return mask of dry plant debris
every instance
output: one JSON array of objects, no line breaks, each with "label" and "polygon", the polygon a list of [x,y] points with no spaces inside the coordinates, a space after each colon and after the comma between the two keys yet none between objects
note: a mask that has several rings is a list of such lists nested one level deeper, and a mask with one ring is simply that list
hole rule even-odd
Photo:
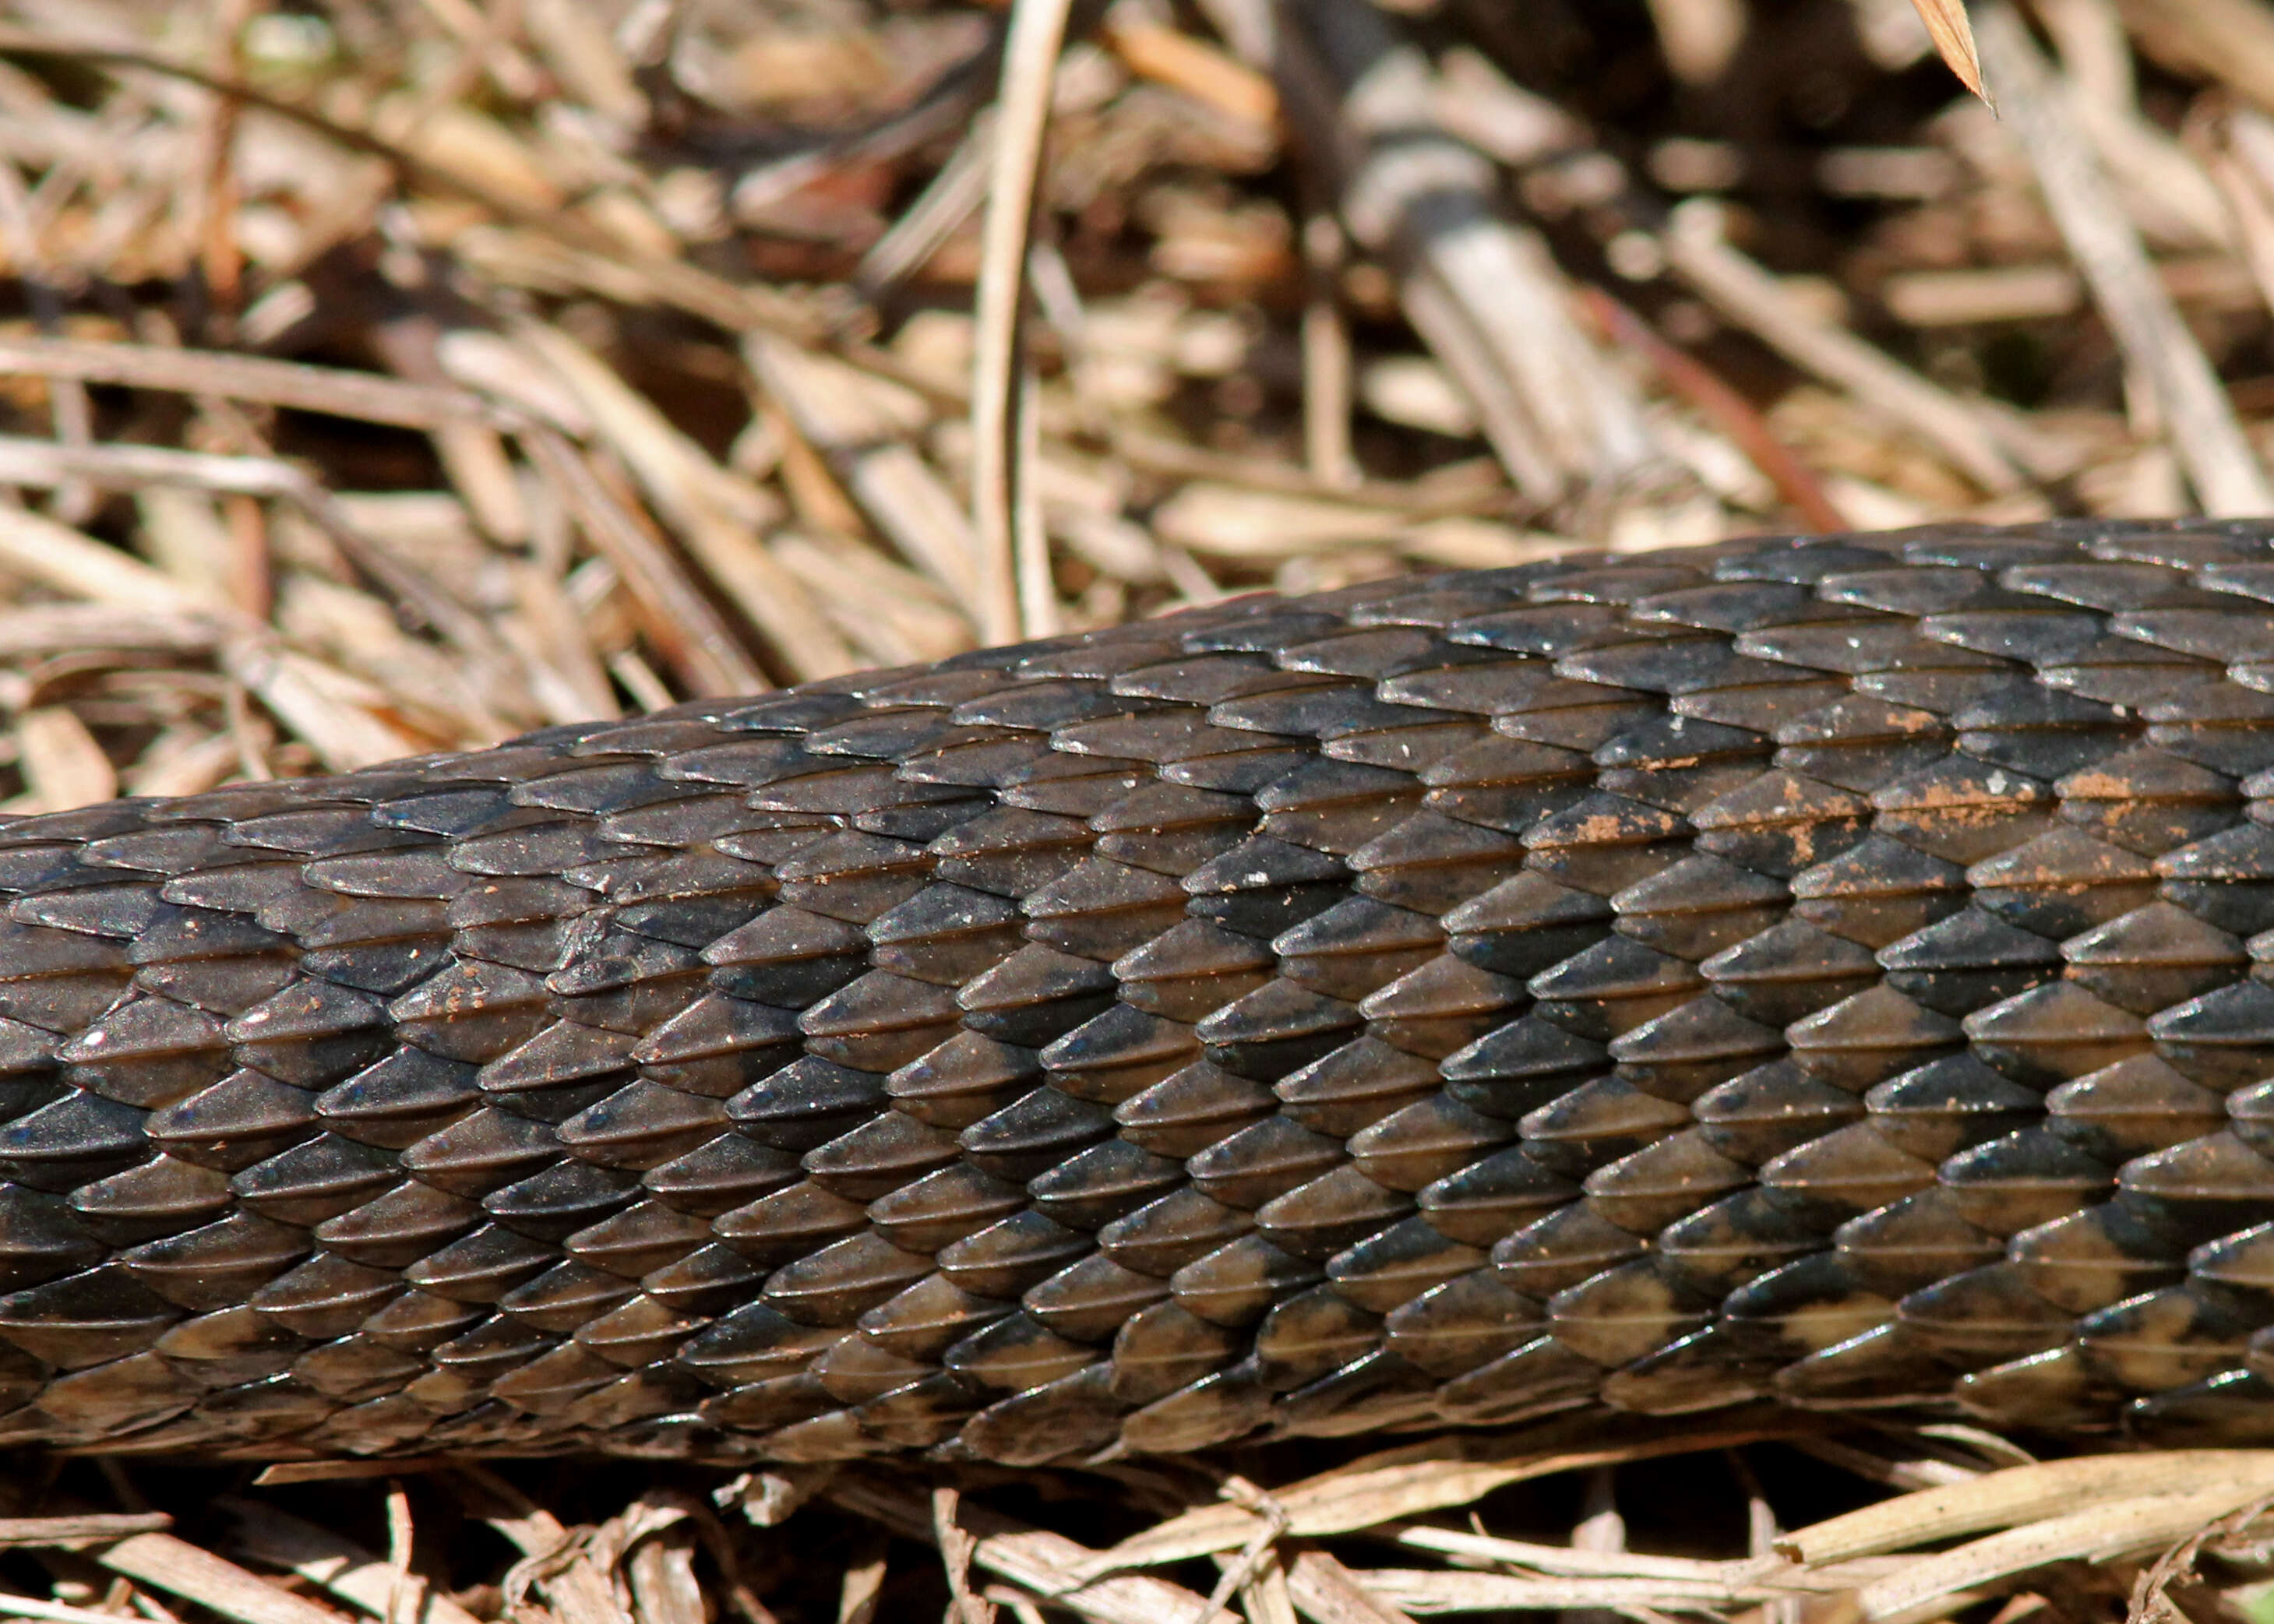
[{"label": "dry plant debris", "polygon": [[[1057,1473],[978,1473],[959,1487],[875,1467],[796,1468],[698,1480],[678,1467],[566,1484],[559,1472],[441,1462],[387,1469],[289,1467],[213,1493],[212,1474],[155,1468],[64,1472],[40,1498],[65,1504],[93,1482],[117,1499],[176,1490],[180,1515],[71,1513],[0,1518],[0,1557],[13,1576],[38,1574],[49,1595],[0,1591],[0,1614],[64,1621],[215,1614],[246,1624],[333,1624],[351,1616],[459,1624],[503,1616],[532,1624],[677,1624],[807,1618],[1074,1616],[1112,1624],[1292,1620],[1353,1624],[1449,1613],[1487,1617],[1599,1610],[1636,1619],[1931,1620],[1952,1617],[2259,1618],[2274,1498],[2274,1452],[2175,1451],[2029,1462],[2005,1441],[1956,1427],[1831,1438],[1758,1417],[1656,1432],[1569,1429],[1560,1444],[1473,1439],[1379,1451],[1269,1490],[1218,1463],[1125,1463],[1102,1482]],[[1697,1553],[1735,1532],[1738,1554],[1647,1554],[1628,1549],[1628,1529]],[[1783,1529],[1781,1507],[1861,1500],[1855,1509]],[[1734,1529],[1715,1528],[1708,1501],[1740,1509]]]},{"label": "dry plant debris", "polygon": [[[493,742],[519,731],[1137,617],[1224,593],[1839,525],[2274,508],[2274,10],[2256,0],[2034,1],[1767,0],[1012,0],[6,1],[0,10],[0,814],[53,809]],[[398,1462],[243,1474],[169,1462],[19,1462],[0,1485],[0,1616],[254,1624],[712,1624],[913,1617],[1363,1622],[1448,1613],[1790,1623],[2274,1617],[2274,1456],[2248,1451],[2030,1458],[1964,1428],[1818,1432],[1742,1415],[1663,1426],[1269,1450],[1073,1475]]]}]

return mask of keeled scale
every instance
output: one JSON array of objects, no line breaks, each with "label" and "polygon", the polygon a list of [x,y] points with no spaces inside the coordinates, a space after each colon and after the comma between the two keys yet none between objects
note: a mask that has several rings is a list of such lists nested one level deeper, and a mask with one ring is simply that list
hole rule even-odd
[{"label": "keeled scale", "polygon": [[1949,1402],[1992,1423],[2250,1441],[2274,1435],[2274,529],[2099,522],[1793,539],[1382,583],[1305,600],[1242,599],[1171,619],[334,777],[0,824],[0,1442],[261,1455],[563,1449],[802,1458],[933,1448],[1009,1462],[1194,1448],[1242,1436],[1506,1423],[1583,1402],[1671,1412],[1767,1394],[1804,1406]]}]

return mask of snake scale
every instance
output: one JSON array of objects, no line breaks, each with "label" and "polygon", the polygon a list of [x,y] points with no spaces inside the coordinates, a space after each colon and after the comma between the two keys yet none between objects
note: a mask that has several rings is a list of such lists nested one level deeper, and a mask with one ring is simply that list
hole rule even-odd
[{"label": "snake scale", "polygon": [[0,823],[0,1443],[260,1456],[578,1451],[800,1461],[904,1451],[1025,1464],[1269,1437],[1502,1424],[1582,1406],[1668,1414],[1766,1398],[1799,1406],[1927,1405],[2006,1425],[2229,1443],[2274,1439],[2274,523],[2090,522],[1743,541],[1235,599],[1161,620],[317,778],[106,805]]}]

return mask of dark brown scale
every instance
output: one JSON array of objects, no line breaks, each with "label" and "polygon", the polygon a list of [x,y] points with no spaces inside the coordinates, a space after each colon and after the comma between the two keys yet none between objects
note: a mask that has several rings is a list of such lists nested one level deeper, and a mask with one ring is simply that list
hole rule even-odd
[{"label": "dark brown scale", "polygon": [[1424,791],[1410,774],[1364,763],[1321,758],[1295,769],[1257,791],[1254,804],[1263,815],[1255,823],[1256,830],[1273,838],[1342,854],[1354,851],[1402,822],[1421,800]]},{"label": "dark brown scale", "polygon": [[1209,921],[1188,917],[1113,962],[1122,1001],[1166,1019],[1193,1022],[1266,983],[1275,959],[1263,943]]},{"label": "dark brown scale", "polygon": [[0,1378],[13,1408],[0,1441],[253,1455],[608,1449],[732,1460],[922,1452],[1023,1464],[1283,1436],[1508,1424],[1582,1405],[1676,1412],[1763,1396],[1806,1406],[1905,1403],[2005,1425],[2215,1441],[2274,1432],[2274,536],[2255,526],[2102,523],[1725,545],[1369,585],[1302,603],[1239,599],[1198,613],[355,774],[0,823]]},{"label": "dark brown scale", "polygon": [[1152,869],[1091,855],[1021,900],[1027,937],[1066,953],[1107,965],[1149,942],[1182,920],[1186,906],[1186,891],[1177,879]]},{"label": "dark brown scale", "polygon": [[[940,1128],[960,1129],[992,1114],[1024,1094],[1042,1077],[1038,1053],[965,1029],[884,1078],[883,1086],[896,1113]],[[739,1097],[749,1105],[764,1097],[769,1114],[785,1122],[794,1121],[809,1085],[786,1077],[763,1096],[749,1093]],[[856,1122],[877,1107],[876,1099],[865,1094],[838,1107],[847,1123]],[[744,1117],[741,1130],[746,1136],[753,1132]]]},{"label": "dark brown scale", "polygon": [[1281,974],[1314,990],[1348,1000],[1359,999],[1437,958],[1445,938],[1433,914],[1397,906],[1367,897],[1352,897],[1282,934],[1271,944]]},{"label": "dark brown scale", "polygon": [[1596,790],[1565,808],[1538,819],[1522,835],[1528,870],[1566,887],[1608,897],[1653,876],[1684,855],[1691,827],[1679,814],[1627,797]]},{"label": "dark brown scale", "polygon": [[1615,917],[1609,898],[1555,882],[1529,869],[1448,912],[1440,921],[1449,934],[1449,950],[1465,960],[1496,973],[1525,977],[1542,973],[1593,944]]},{"label": "dark brown scale", "polygon": [[1398,1108],[1437,1091],[1437,1068],[1369,1034],[1349,1042],[1270,1085],[1284,1115],[1317,1131],[1347,1139]]},{"label": "dark brown scale", "polygon": [[1491,1032],[1527,1002],[1524,982],[1496,974],[1449,954],[1440,954],[1360,1001],[1359,1009],[1373,1034],[1397,1049],[1434,1060],[1442,1058]]},{"label": "dark brown scale", "polygon": [[1709,853],[1698,853],[1621,891],[1608,899],[1618,914],[1618,932],[1643,944],[1698,962],[1772,926],[1792,899],[1786,887],[1773,877]]},{"label": "dark brown scale", "polygon": [[1962,1047],[1966,1036],[1958,1021],[1913,1001],[1885,984],[1867,989],[1785,1029],[1792,1063],[1805,1074],[1858,1094],[1886,1078]]},{"label": "dark brown scale", "polygon": [[1858,793],[1868,793],[1889,781],[1934,763],[1946,752],[1950,736],[1944,719],[1932,711],[1894,704],[1864,694],[1852,694],[1780,725],[1775,733],[1778,764]]},{"label": "dark brown scale", "polygon": [[1689,1103],[1711,1088],[1782,1055],[1787,1048],[1782,1034],[1746,1019],[1718,998],[1706,993],[1616,1038],[1609,1044],[1609,1055],[1618,1064],[1617,1077],[1645,1092],[1681,1103]]},{"label": "dark brown scale", "polygon": [[956,996],[965,1026],[1003,1041],[1038,1049],[1065,1035],[1111,1006],[1115,981],[1108,965],[1030,942],[965,984]]},{"label": "dark brown scale", "polygon": [[1164,1158],[1186,1157],[1274,1113],[1278,1104],[1274,1091],[1202,1061],[1183,1068],[1123,1102],[1114,1112],[1121,1139]]},{"label": "dark brown scale", "polygon": [[1356,1006],[1287,981],[1275,981],[1208,1017],[1194,1029],[1213,1063],[1237,1074],[1269,1083],[1330,1054],[1367,1023]]}]

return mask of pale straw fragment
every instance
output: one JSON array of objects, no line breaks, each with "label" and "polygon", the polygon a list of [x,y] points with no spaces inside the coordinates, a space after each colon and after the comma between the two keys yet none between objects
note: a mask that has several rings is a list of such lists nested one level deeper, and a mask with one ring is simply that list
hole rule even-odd
[{"label": "pale straw fragment", "polygon": [[232,1562],[166,1532],[135,1534],[98,1553],[95,1559],[102,1567],[152,1588],[208,1608],[240,1624],[342,1624],[342,1614],[263,1579]]},{"label": "pale straw fragment", "polygon": [[[1497,1460],[1486,1440],[1456,1437],[1389,1450],[1274,1492],[1274,1498],[1288,1515],[1288,1533],[1299,1538],[1354,1531],[1472,1502],[1505,1485],[1594,1465],[1610,1464],[1775,1436],[1776,1427],[1731,1422],[1727,1428],[1651,1435],[1593,1448],[1562,1448],[1514,1453]],[[1089,1573],[1156,1565],[1241,1547],[1263,1522],[1254,1512],[1228,1504],[1210,1504],[1183,1513],[1095,1555]]]},{"label": "pale straw fragment", "polygon": [[977,623],[983,642],[1005,642],[1042,630],[1034,622],[1055,619],[1055,599],[1048,580],[1048,561],[1020,545],[1023,523],[1018,508],[1034,501],[1028,465],[1035,433],[1023,420],[1041,410],[1020,355],[1028,257],[1056,65],[1063,45],[1072,0],[1013,0],[998,94],[976,292],[970,415],[973,437],[972,521],[978,564]]},{"label": "pale straw fragment", "polygon": [[1792,299],[1768,272],[1725,240],[1720,205],[1695,199],[1676,207],[1660,241],[1672,270],[1732,322],[1749,330],[1796,366],[1850,395],[1866,409],[1906,427],[1932,446],[1984,489],[1995,493],[2014,490],[2023,483],[2011,435],[1992,415],[1977,410],[1840,326],[1814,314]]},{"label": "pale straw fragment", "polygon": [[380,691],[319,661],[280,646],[274,638],[255,634],[225,644],[222,662],[224,671],[260,699],[263,704],[295,736],[309,743],[328,771],[347,771],[418,753],[424,743],[387,725],[375,712],[384,700]]},{"label": "pale straw fragment", "polygon": [[534,463],[553,485],[595,551],[610,562],[638,612],[642,629],[696,695],[745,694],[764,690],[769,683],[729,628],[640,517],[596,472],[585,457],[555,431],[538,428],[521,437]]},{"label": "pale straw fragment", "polygon": [[2006,107],[2007,122],[2029,158],[2045,201],[2132,372],[2148,386],[2165,419],[2167,437],[2185,467],[2203,511],[2217,517],[2274,510],[2274,485],[2241,430],[2217,373],[2154,274],[2138,234],[2092,156],[2061,79],[2053,71],[2006,0],[1986,0],[1975,20],[1983,59]]},{"label": "pale straw fragment", "polygon": [[182,584],[114,547],[107,546],[67,526],[22,508],[0,501],[0,569],[69,597],[117,607],[181,613],[204,607]]},{"label": "pale straw fragment", "polygon": [[1402,298],[1427,343],[1470,394],[1517,486],[1533,501],[1555,501],[1569,485],[1653,487],[1676,475],[1653,439],[1635,390],[1576,326],[1567,280],[1532,229],[1514,226],[1500,210],[1490,162],[1436,127],[1437,73],[1377,9],[1334,0],[1291,11],[1277,46],[1281,90],[1310,150],[1326,160],[1344,222],[1359,244],[1403,264]]},{"label": "pale straw fragment", "polygon": [[1296,1624],[1297,1614],[1285,1569],[1274,1553],[1269,1553],[1255,1576],[1241,1588],[1239,1595],[1240,1607],[1250,1624]]},{"label": "pale straw fragment", "polygon": [[930,423],[930,409],[915,392],[827,357],[817,355],[762,335],[745,342],[744,355],[755,377],[808,444],[839,474],[870,522],[902,554],[948,589],[977,620],[980,603],[979,545],[968,512],[908,440]]},{"label": "pale straw fragment", "polygon": [[1914,1562],[1860,1590],[1856,1600],[1865,1619],[1889,1621],[1939,1615],[1934,1605],[1943,1598],[2059,1561],[2080,1560],[2101,1561],[2172,1545],[2263,1495],[2264,1489],[2223,1484],[2212,1488],[2108,1501],[2023,1525]]},{"label": "pale straw fragment", "polygon": [[51,1624],[121,1624],[120,1614],[67,1604],[49,1601],[0,1591],[0,1615],[49,1620]]},{"label": "pale straw fragment", "polygon": [[256,1561],[281,1568],[370,1613],[402,1624],[478,1624],[473,1614],[447,1597],[435,1592],[419,1575],[405,1572],[397,1592],[395,1564],[335,1532],[252,1499],[230,1499],[222,1507],[237,1520],[237,1549]]},{"label": "pale straw fragment", "polygon": [[171,1516],[162,1512],[132,1512],[124,1513],[94,1513],[48,1516],[0,1517],[0,1550],[43,1548],[81,1550],[136,1534],[167,1531],[173,1522]]},{"label": "pale straw fragment", "polygon": [[753,534],[779,521],[779,506],[769,494],[718,465],[599,358],[555,328],[532,322],[523,328],[520,338],[570,386],[604,437],[629,466],[651,504],[668,519],[709,575],[778,650],[796,678],[811,679],[850,671],[859,662],[822,620],[802,583],[779,567]]},{"label": "pale straw fragment", "polygon": [[[1240,1624],[1236,1615],[1223,1608],[1209,1610],[1204,1598],[1189,1590],[1148,1575],[1126,1575],[1100,1577],[1099,1553],[1053,1531],[1029,1529],[992,1512],[973,1512],[966,1519],[979,1540],[972,1554],[973,1564],[1097,1624]],[[934,1538],[930,1500],[912,1488],[865,1477],[831,1484],[827,1495],[843,1508],[885,1524],[908,1538]]]},{"label": "pale straw fragment", "polygon": [[26,710],[18,717],[15,726],[19,762],[31,799],[41,811],[64,811],[114,799],[117,792],[117,776],[108,756],[82,720],[66,706],[52,705]]},{"label": "pale straw fragment", "polygon": [[1314,1624],[1410,1624],[1409,1616],[1391,1597],[1396,1593],[1388,1586],[1375,1583],[1380,1575],[1355,1575],[1329,1553],[1314,1550],[1298,1555],[1288,1571],[1287,1588],[1294,1608]]},{"label": "pale straw fragment", "polygon": [[2234,1489],[2234,1506],[2274,1489],[2274,1452],[2248,1450],[2175,1450],[2137,1455],[2096,1455],[2007,1469],[1916,1492],[1784,1534],[1777,1541],[1777,1550],[1788,1558],[1815,1567],[2057,1515],[2104,1501],[2180,1493],[2208,1482]]},{"label": "pale straw fragment", "polygon": [[541,1590],[564,1624],[636,1624],[588,1553],[584,1538],[589,1530],[571,1530],[491,1470],[470,1465],[459,1470],[502,1507],[484,1520],[523,1553],[523,1558],[508,1574],[502,1586],[509,1610],[521,1605],[531,1589]]},{"label": "pale straw fragment", "polygon": [[254,402],[418,430],[430,430],[452,422],[489,420],[509,427],[514,415],[464,390],[401,381],[379,375],[229,353],[127,343],[0,336],[0,375],[20,374]]}]

